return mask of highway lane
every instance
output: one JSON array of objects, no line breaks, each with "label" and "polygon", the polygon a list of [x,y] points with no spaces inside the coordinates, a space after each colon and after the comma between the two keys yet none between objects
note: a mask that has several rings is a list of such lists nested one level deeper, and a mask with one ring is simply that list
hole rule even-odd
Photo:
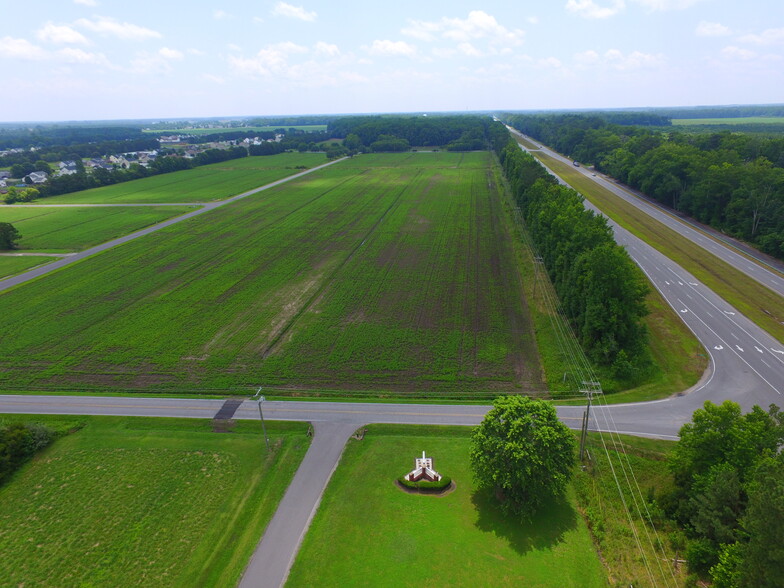
[{"label": "highway lane", "polygon": [[[728,399],[737,402],[747,411],[755,404],[765,407],[772,403],[781,405],[784,400],[784,345],[765,332],[681,267],[613,221],[608,219],[618,243],[624,246],[649,279],[703,345],[710,358],[710,378],[674,404],[686,414],[690,414],[708,400],[718,403]],[[612,414],[620,418],[623,413],[633,413],[643,408],[636,406],[632,408],[612,408]],[[602,211],[586,200],[584,206],[597,212]],[[558,154],[553,155],[568,162]],[[568,185],[560,178],[561,183]]]},{"label": "highway lane", "polygon": [[[620,185],[613,179],[581,166],[574,169],[607,189],[668,227],[677,232],[747,275],[784,297],[784,276],[781,272],[783,264],[771,264],[761,259],[750,260],[747,255],[743,255],[729,240],[724,241],[718,236],[711,236],[686,219],[680,218],[659,205],[637,195],[632,191]],[[518,136],[524,137],[527,141],[540,146],[537,150],[567,164],[573,164],[571,160],[550,149],[531,138],[507,127]]]},{"label": "highway lane", "polygon": [[223,200],[204,204],[202,208],[184,214],[121,237],[98,245],[48,264],[43,265],[11,277],[0,280],[0,292],[24,283],[76,262],[114,247],[160,230],[164,228],[202,214],[235,201],[296,179],[343,160],[343,157],[281,179]]}]

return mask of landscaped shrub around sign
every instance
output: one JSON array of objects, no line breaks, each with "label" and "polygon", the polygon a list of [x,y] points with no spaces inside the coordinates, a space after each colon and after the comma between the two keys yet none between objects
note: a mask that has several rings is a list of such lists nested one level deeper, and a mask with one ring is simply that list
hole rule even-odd
[{"label": "landscaped shrub around sign", "polygon": [[448,488],[452,484],[452,480],[449,476],[444,476],[438,481],[430,481],[422,480],[414,482],[405,479],[405,476],[401,476],[398,481],[402,487],[419,490],[427,490],[436,491]]}]

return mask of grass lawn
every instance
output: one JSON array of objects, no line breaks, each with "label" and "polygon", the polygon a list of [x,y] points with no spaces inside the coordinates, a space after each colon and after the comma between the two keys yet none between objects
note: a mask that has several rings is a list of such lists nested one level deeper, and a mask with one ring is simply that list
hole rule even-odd
[{"label": "grass lawn", "polygon": [[55,260],[56,258],[52,257],[36,256],[0,256],[0,278],[8,277],[17,274],[35,267]]},{"label": "grass lawn", "polygon": [[55,252],[67,252],[78,251],[124,235],[189,211],[194,207],[167,206],[163,207],[104,207],[64,208],[23,206],[25,207],[0,207],[0,222],[10,222],[18,229],[22,236],[18,244],[19,249]]},{"label": "grass lawn", "polygon": [[310,168],[327,162],[324,153],[283,153],[278,155],[249,157],[197,167],[193,169],[158,175],[136,180],[48,198],[36,202],[50,204],[139,203],[185,203],[221,200],[299,172],[303,168]]},{"label": "grass lawn", "polygon": [[577,171],[571,166],[534,151],[533,155],[539,158],[609,217],[680,265],[733,306],[778,340],[784,340],[784,299],[777,294],[658,221]]},{"label": "grass lawn", "polygon": [[61,430],[82,423],[84,428],[61,439],[21,469],[0,490],[0,552],[4,557],[0,570],[0,586],[183,586],[234,586],[310,443],[303,423],[267,423],[273,450],[266,456],[259,422],[240,422],[232,433],[212,433],[210,420],[108,417],[58,417],[5,415],[0,420],[34,420]]},{"label": "grass lawn", "polygon": [[[577,512],[572,492],[566,499],[549,504],[530,524],[503,517],[492,496],[476,490],[469,469],[469,428],[372,425],[362,441],[351,440],[330,483],[292,569],[287,586],[415,586],[437,583],[447,586],[607,587],[606,573],[598,557],[585,523]],[[434,458],[435,469],[456,481],[456,491],[442,497],[406,494],[396,487],[393,480],[413,469],[414,459],[424,450]]]}]

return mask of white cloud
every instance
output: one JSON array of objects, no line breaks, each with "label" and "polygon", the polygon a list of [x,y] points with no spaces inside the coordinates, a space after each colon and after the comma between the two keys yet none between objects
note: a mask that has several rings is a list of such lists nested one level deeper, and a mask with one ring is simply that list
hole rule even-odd
[{"label": "white cloud", "polygon": [[618,70],[633,70],[645,68],[653,68],[658,67],[664,63],[665,60],[662,54],[653,55],[635,51],[625,55],[620,50],[610,49],[604,55],[604,62]]},{"label": "white cloud", "polygon": [[625,6],[625,0],[613,0],[612,6],[599,6],[592,0],[569,0],[565,6],[566,10],[584,18],[591,19],[601,19],[608,18],[615,15],[624,10]]},{"label": "white cloud", "polygon": [[80,18],[74,23],[78,26],[101,34],[113,36],[125,40],[141,40],[149,38],[159,38],[162,36],[159,32],[140,26],[125,22],[118,22],[115,18],[98,16],[91,19]]},{"label": "white cloud", "polygon": [[636,3],[641,5],[651,11],[663,11],[684,10],[704,0],[632,0]]},{"label": "white cloud", "polygon": [[88,6],[90,7],[94,7],[98,5],[98,2],[95,0],[73,0],[75,4],[80,5]]},{"label": "white cloud", "polygon": [[540,22],[538,17],[536,16],[530,16],[526,18],[526,20],[529,24],[536,25]]},{"label": "white cloud", "polygon": [[301,20],[309,22],[315,21],[318,13],[310,11],[312,12],[307,11],[301,6],[294,6],[282,1],[277,3],[271,12],[272,15],[277,16],[282,16]]},{"label": "white cloud", "polygon": [[600,56],[596,51],[592,50],[587,50],[582,52],[575,54],[574,58],[577,63],[584,65],[589,65],[598,63],[600,60]]},{"label": "white cloud", "polygon": [[150,54],[146,52],[140,52],[130,63],[132,73],[141,74],[168,73],[173,70],[169,60],[158,54]]},{"label": "white cloud", "polygon": [[329,57],[336,57],[340,55],[340,51],[337,45],[331,44],[324,42],[320,41],[315,44],[314,49],[317,54],[325,55]]},{"label": "white cloud", "polygon": [[695,33],[697,36],[704,37],[710,37],[725,36],[731,34],[731,32],[729,28],[719,23],[704,21],[700,21],[697,26]]},{"label": "white cloud", "polygon": [[201,77],[207,81],[218,84],[222,84],[225,83],[225,79],[219,76],[214,75],[205,73]]},{"label": "white cloud", "polygon": [[51,22],[46,22],[42,28],[37,31],[36,35],[38,39],[45,42],[49,42],[57,44],[88,44],[88,40],[82,34],[70,27],[65,25],[56,25]]},{"label": "white cloud", "polygon": [[729,59],[733,59],[748,60],[755,58],[757,54],[753,51],[735,46],[728,46],[721,50],[722,56]]},{"label": "white cloud", "polygon": [[398,56],[413,57],[416,53],[416,47],[404,41],[378,40],[374,40],[370,47],[364,47],[371,55],[388,56]]},{"label": "white cloud", "polygon": [[439,21],[432,22],[409,20],[409,26],[401,30],[402,34],[424,41],[432,41],[440,37],[460,43],[465,43],[480,39],[487,39],[491,44],[518,46],[522,43],[524,31],[517,29],[509,29],[498,23],[494,16],[481,11],[471,11],[465,19],[444,17]]},{"label": "white cloud", "polygon": [[540,67],[544,68],[557,69],[562,67],[561,61],[554,57],[549,57],[547,58],[538,60],[537,65]]},{"label": "white cloud", "polygon": [[458,51],[464,55],[471,57],[482,57],[484,54],[472,44],[467,42],[459,43],[457,47]]},{"label": "white cloud", "polygon": [[288,69],[288,60],[290,55],[297,54],[303,54],[308,52],[307,48],[291,42],[285,42],[271,45],[260,50],[254,57],[248,58],[232,55],[228,56],[228,61],[231,68],[236,72],[241,74],[266,76],[281,73]]},{"label": "white cloud", "polygon": [[242,49],[239,45],[232,43],[231,43],[227,45],[227,47],[230,51],[234,51],[238,52],[242,51]]},{"label": "white cloud", "polygon": [[213,13],[213,18],[216,20],[222,20],[232,18],[232,15],[220,9],[216,9]]},{"label": "white cloud", "polygon": [[743,36],[739,40],[740,42],[749,43],[762,46],[784,44],[784,27],[782,28],[776,28],[768,29],[759,34],[751,34]]},{"label": "white cloud", "polygon": [[111,67],[111,64],[104,54],[98,53],[87,52],[81,49],[68,47],[61,49],[56,53],[58,57],[69,63],[73,63],[97,65]]},{"label": "white cloud", "polygon": [[0,58],[4,58],[30,60],[40,60],[45,59],[49,56],[46,51],[24,39],[18,39],[7,36],[0,39]]},{"label": "white cloud", "polygon": [[199,49],[195,48],[190,48],[186,50],[188,54],[196,56],[203,56],[207,54],[203,51]]},{"label": "white cloud", "polygon": [[181,60],[184,58],[184,54],[180,50],[173,49],[166,47],[162,47],[158,52],[159,55],[165,59],[174,60]]}]

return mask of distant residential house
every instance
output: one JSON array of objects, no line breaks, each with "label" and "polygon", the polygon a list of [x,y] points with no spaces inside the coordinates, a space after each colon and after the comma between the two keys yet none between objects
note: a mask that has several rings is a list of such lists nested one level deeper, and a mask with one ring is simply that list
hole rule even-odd
[{"label": "distant residential house", "polygon": [[127,158],[121,155],[120,156],[110,155],[109,158],[109,162],[114,165],[127,169],[131,165]]},{"label": "distant residential house", "polygon": [[48,176],[45,172],[35,171],[27,175],[24,179],[29,179],[31,184],[40,184],[46,182],[48,178]]},{"label": "distant residential house", "polygon": [[59,162],[58,167],[59,169],[54,173],[59,176],[72,175],[78,173],[77,165],[75,161],[70,160],[68,161],[63,161]]},{"label": "distant residential house", "polygon": [[109,163],[101,159],[97,158],[93,158],[85,163],[85,167],[93,168],[101,168],[110,170],[114,167]]},{"label": "distant residential house", "polygon": [[11,177],[11,175],[9,171],[0,171],[0,179],[7,179]]}]

